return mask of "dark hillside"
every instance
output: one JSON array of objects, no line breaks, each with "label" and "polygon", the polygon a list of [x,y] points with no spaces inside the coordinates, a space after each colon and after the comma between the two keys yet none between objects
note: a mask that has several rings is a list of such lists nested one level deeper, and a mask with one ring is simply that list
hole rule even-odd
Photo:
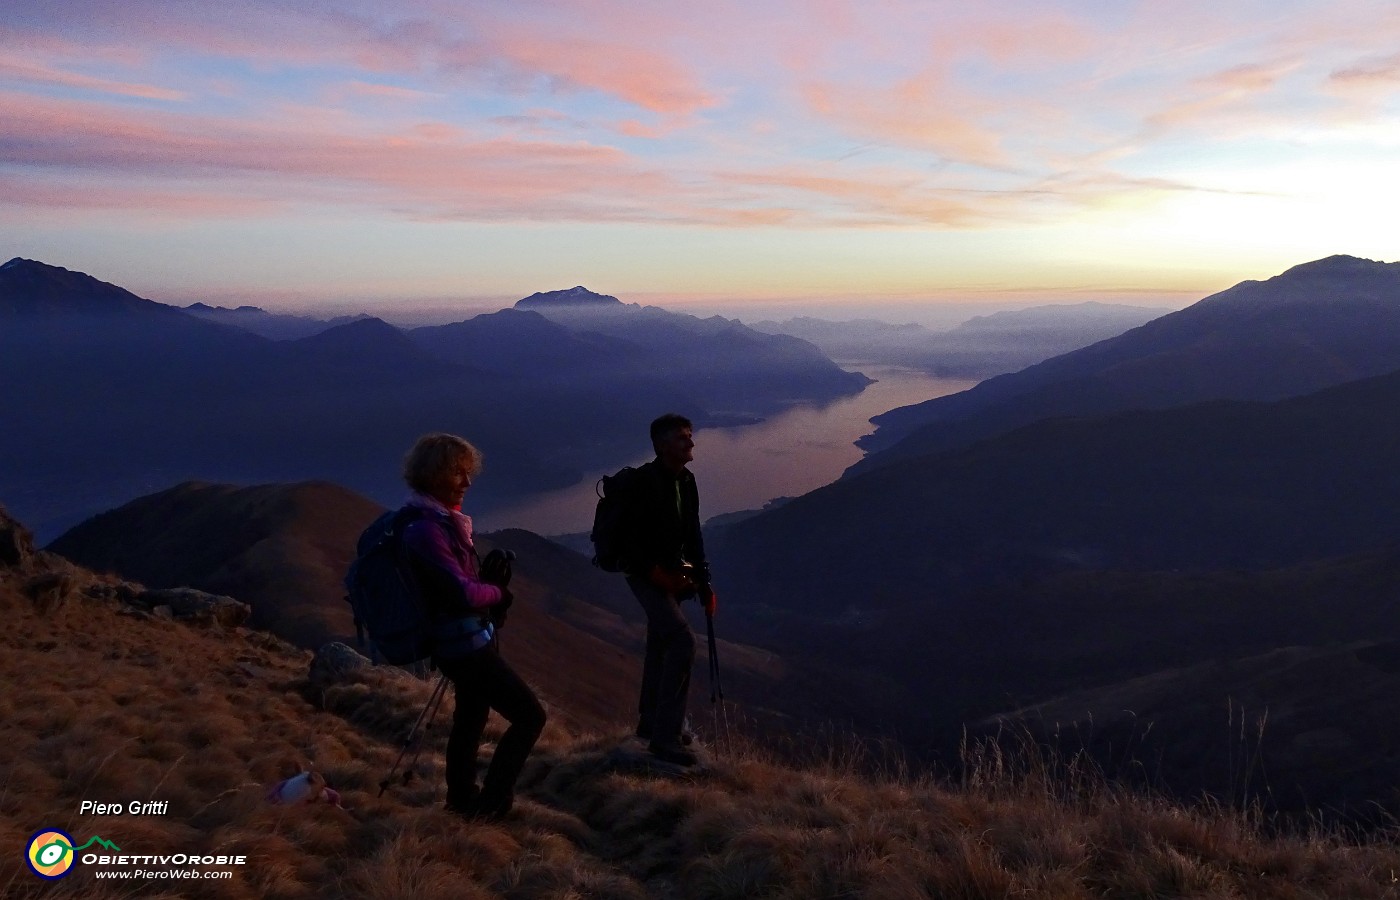
[{"label": "dark hillside", "polygon": [[1043,422],[959,451],[899,463],[843,480],[722,531],[715,545],[736,577],[763,605],[792,609],[797,597],[805,610],[832,617],[874,612],[907,604],[926,609],[943,609],[985,586],[1066,571],[1102,569],[1264,569],[1361,551],[1400,539],[1400,483],[1394,461],[1400,457],[1400,372],[1277,403],[1215,402],[1177,409]]}]

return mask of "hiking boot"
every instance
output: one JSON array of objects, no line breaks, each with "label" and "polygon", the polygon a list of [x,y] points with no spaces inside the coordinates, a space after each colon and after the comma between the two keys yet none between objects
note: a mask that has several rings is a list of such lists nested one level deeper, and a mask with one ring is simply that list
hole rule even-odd
[{"label": "hiking boot", "polygon": [[450,814],[467,821],[477,821],[481,819],[482,815],[480,808],[474,803],[466,804],[455,804],[448,802],[444,804],[444,811]]},{"label": "hiking boot", "polygon": [[471,789],[462,791],[454,795],[450,790],[444,804],[444,810],[465,819],[472,819],[478,816],[480,812],[480,793],[474,785]]},{"label": "hiking boot", "polygon": [[[689,726],[689,720],[687,719],[678,738],[680,744],[687,747],[693,744],[695,740],[695,735]],[[635,731],[635,736],[640,739],[646,741],[650,741],[652,737],[652,733],[650,727],[645,725],[639,724]]]},{"label": "hiking boot", "polygon": [[487,807],[478,802],[462,805],[444,804],[444,810],[468,822],[491,822],[503,820],[511,811],[513,807],[513,799],[509,799],[503,803],[492,807]]},{"label": "hiking boot", "polygon": [[698,758],[695,753],[678,742],[674,743],[660,743],[652,742],[648,747],[649,754],[662,761],[685,767],[690,767],[698,764]]}]

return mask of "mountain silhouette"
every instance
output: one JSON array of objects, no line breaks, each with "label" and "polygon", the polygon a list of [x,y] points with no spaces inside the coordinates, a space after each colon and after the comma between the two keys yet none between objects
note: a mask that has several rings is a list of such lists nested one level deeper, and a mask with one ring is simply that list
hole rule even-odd
[{"label": "mountain silhouette", "polygon": [[873,419],[880,428],[859,443],[871,453],[851,468],[852,472],[868,471],[892,461],[959,447],[1047,417],[1092,415],[1130,409],[1158,409],[1211,399],[1276,400],[1400,368],[1400,263],[1379,263],[1343,255],[1297,266],[1264,282],[1248,281],[1115,337],[1019,371],[985,381],[968,391],[891,411]]},{"label": "mountain silhouette", "polygon": [[[737,338],[723,349],[699,339],[666,344],[570,329],[526,310],[508,310],[444,328],[404,332],[377,319],[363,318],[297,340],[275,341],[138,297],[83,274],[17,259],[0,270],[0,418],[24,427],[0,430],[0,492],[46,539],[101,510],[179,481],[279,482],[328,479],[390,504],[402,493],[397,471],[404,450],[425,431],[449,431],[465,435],[485,452],[490,470],[473,496],[483,512],[574,483],[587,471],[619,465],[646,446],[645,424],[666,409],[684,410],[700,427],[748,421],[803,400],[825,401],[861,390],[866,379],[838,368],[812,347]],[[678,334],[694,333],[693,318],[652,310],[645,318],[668,321]]]},{"label": "mountain silhouette", "polygon": [[532,310],[580,335],[601,336],[627,342],[634,350],[604,362],[631,389],[660,377],[662,373],[693,394],[709,409],[729,413],[737,421],[773,412],[784,407],[784,400],[803,392],[825,401],[860,392],[871,380],[862,374],[841,369],[810,342],[787,335],[762,333],[737,321],[717,316],[703,318],[638,304],[629,304],[578,287],[570,290],[537,294],[516,303],[517,310]]},{"label": "mountain silhouette", "polygon": [[464,363],[494,372],[525,377],[546,375],[552,372],[572,372],[583,378],[595,377],[598,369],[607,370],[641,354],[641,348],[623,340],[585,333],[576,333],[538,313],[518,306],[513,309],[506,309],[448,325],[420,327],[409,332],[409,337],[418,345],[441,359]]},{"label": "mountain silhouette", "polygon": [[355,524],[373,519],[381,509],[373,501],[325,482],[249,487],[191,482],[137,499],[85,521],[58,538],[47,548],[91,569],[113,572],[155,588],[190,586],[213,593],[234,596],[253,606],[252,625],[312,649],[327,641],[352,638],[354,631],[342,584],[347,550],[359,536]]},{"label": "mountain silhouette", "polygon": [[457,377],[483,377],[483,372],[464,361],[449,363],[435,359],[405,332],[375,317],[367,317],[329,328],[316,334],[293,341],[279,343],[278,348],[291,365],[306,365],[317,368],[332,368],[350,373],[358,371],[377,377],[402,378],[407,375],[441,375],[452,372]]},{"label": "mountain silhouette", "polygon": [[141,298],[124,289],[81,273],[31,260],[16,257],[0,266],[0,315],[44,318],[81,315],[167,317],[183,315],[178,309]]},{"label": "mountain silhouette", "polygon": [[593,307],[620,307],[624,305],[617,297],[595,293],[580,285],[569,289],[542,292],[538,292],[520,300],[515,305],[517,309],[528,310],[563,309],[575,309]]}]

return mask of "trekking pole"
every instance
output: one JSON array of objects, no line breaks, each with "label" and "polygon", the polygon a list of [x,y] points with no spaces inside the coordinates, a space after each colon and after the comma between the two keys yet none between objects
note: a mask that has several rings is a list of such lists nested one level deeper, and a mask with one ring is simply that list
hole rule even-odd
[{"label": "trekking pole", "polygon": [[[390,771],[380,783],[379,797],[381,797],[393,781],[394,774],[398,769],[409,749],[415,742],[415,738],[419,735],[420,724],[425,730],[435,716],[445,693],[449,678],[444,674],[440,678],[431,696],[409,733],[399,755]],[[421,751],[421,741],[418,749],[403,776],[402,783],[406,785],[411,777],[413,768]]]},{"label": "trekking pole", "polygon": [[416,744],[414,755],[405,771],[403,778],[403,784],[407,785],[415,768],[422,751],[424,742],[422,737],[430,727],[445,696],[448,679],[444,674],[439,681],[436,699],[427,720],[419,734],[419,738]]},{"label": "trekking pole", "polygon": [[709,669],[711,684],[711,700],[712,704],[718,701],[722,701],[724,697],[720,679],[719,666],[717,656],[717,643],[715,635],[713,615],[707,611],[706,615],[708,638]]}]

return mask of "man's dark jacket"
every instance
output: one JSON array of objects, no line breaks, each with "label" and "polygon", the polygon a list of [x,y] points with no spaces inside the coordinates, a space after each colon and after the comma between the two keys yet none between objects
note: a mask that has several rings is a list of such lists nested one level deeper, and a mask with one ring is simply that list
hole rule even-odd
[{"label": "man's dark jacket", "polygon": [[[631,575],[645,576],[656,564],[670,570],[679,568],[683,561],[695,565],[697,582],[708,583],[708,572],[699,519],[697,487],[693,474],[685,468],[673,475],[658,459],[637,467],[630,486],[635,492],[627,525],[628,530],[626,572]],[[676,507],[679,488],[680,510]]]}]

